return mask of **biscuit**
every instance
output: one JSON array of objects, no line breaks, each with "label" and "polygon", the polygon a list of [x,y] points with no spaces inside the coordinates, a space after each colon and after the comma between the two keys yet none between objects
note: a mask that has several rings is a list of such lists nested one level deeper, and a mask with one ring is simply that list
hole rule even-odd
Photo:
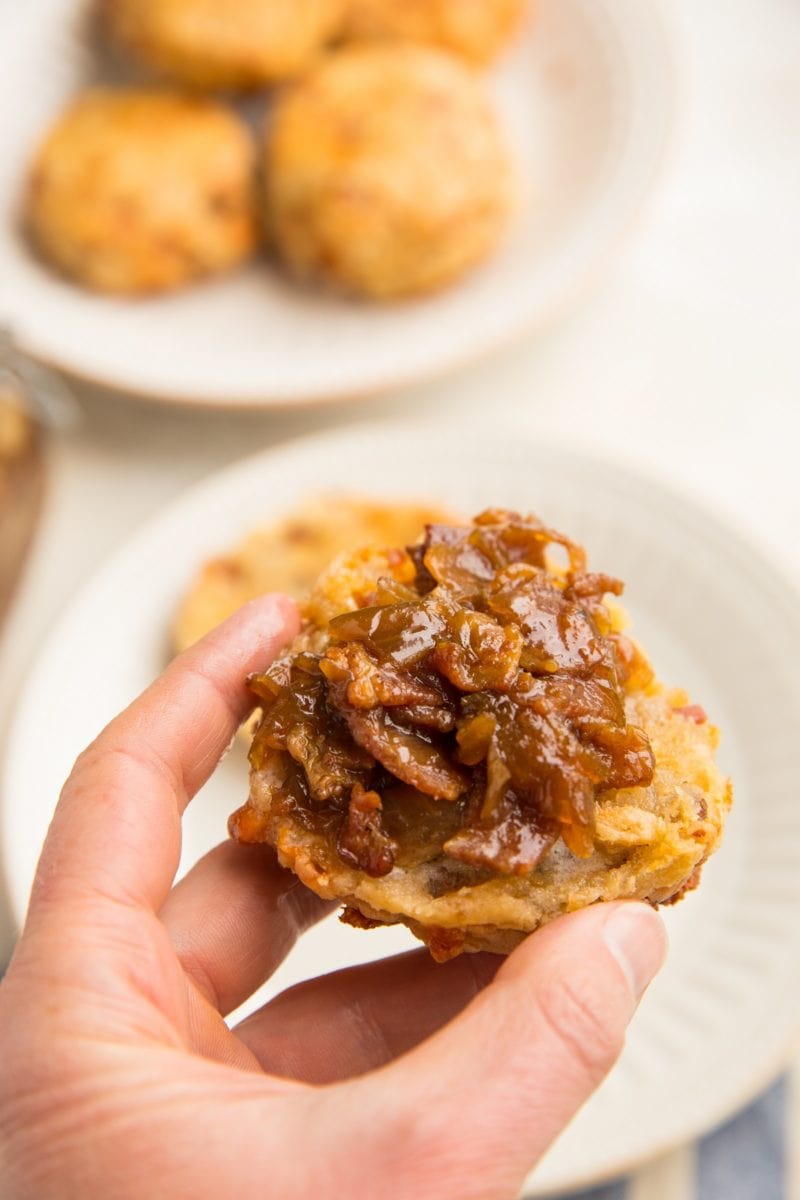
[{"label": "biscuit", "polygon": [[171,290],[238,265],[253,251],[257,236],[253,181],[255,152],[247,129],[231,111],[214,101],[162,91],[138,89],[115,91],[98,88],[82,94],[55,124],[39,148],[29,176],[24,217],[30,235],[42,256],[65,275],[87,287],[109,293],[136,295]]},{"label": "biscuit", "polygon": [[370,45],[343,49],[281,95],[269,123],[265,149],[266,219],[271,241],[291,271],[301,278],[321,280],[337,290],[385,301],[434,291],[457,279],[485,258],[497,245],[509,219],[514,191],[510,156],[496,115],[480,78],[454,57],[426,47]]},{"label": "biscuit", "polygon": [[477,64],[483,64],[494,58],[513,36],[527,7],[526,0],[349,0],[345,25],[345,37],[354,40],[405,40],[433,44],[457,54]]},{"label": "biscuit", "polygon": [[163,78],[201,88],[253,89],[297,75],[308,68],[340,26],[343,6],[342,0],[104,0],[100,15],[112,44]]},{"label": "biscuit", "polygon": [[[621,630],[623,610],[607,596],[622,589],[617,580],[588,572],[579,547],[530,518],[490,510],[469,527],[433,526],[412,554],[367,549],[338,558],[322,576],[306,610],[306,624],[285,657],[252,683],[264,710],[253,744],[250,798],[230,820],[231,835],[244,842],[269,842],[282,862],[318,895],[344,904],[344,919],[361,927],[402,922],[441,960],[464,951],[509,952],[530,932],[559,915],[604,900],[635,898],[655,905],[673,903],[697,884],[702,866],[720,842],[732,788],[714,762],[719,732],[685,693],[658,683],[643,654]],[[548,549],[554,542],[569,550],[570,568],[555,567]]]},{"label": "biscuit", "polygon": [[418,537],[427,522],[450,519],[444,507],[402,501],[391,505],[355,496],[327,495],[307,500],[278,522],[256,530],[229,552],[210,560],[201,567],[182,600],[173,625],[173,641],[178,652],[187,648],[249,601],[267,592],[282,592],[301,602],[308,599],[320,574],[336,555],[364,544],[405,545]]}]

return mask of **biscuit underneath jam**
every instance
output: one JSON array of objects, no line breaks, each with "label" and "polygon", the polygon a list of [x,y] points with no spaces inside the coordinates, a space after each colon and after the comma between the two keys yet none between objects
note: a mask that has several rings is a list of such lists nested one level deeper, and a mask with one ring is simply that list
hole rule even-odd
[{"label": "biscuit underneath jam", "polygon": [[426,942],[437,959],[480,948],[506,953],[530,931],[561,913],[600,900],[629,896],[664,904],[697,883],[699,869],[719,841],[731,790],[713,762],[717,733],[687,695],[661,688],[641,652],[621,630],[620,581],[588,570],[582,548],[533,518],[490,509],[469,525],[428,525],[423,541],[405,551],[368,549],[341,557],[324,573],[306,608],[304,628],[286,655],[249,682],[263,710],[250,752],[252,771],[250,800],[231,819],[230,832],[241,841],[266,841],[276,847],[280,860],[321,896],[345,902],[344,920],[361,927],[402,921]]}]

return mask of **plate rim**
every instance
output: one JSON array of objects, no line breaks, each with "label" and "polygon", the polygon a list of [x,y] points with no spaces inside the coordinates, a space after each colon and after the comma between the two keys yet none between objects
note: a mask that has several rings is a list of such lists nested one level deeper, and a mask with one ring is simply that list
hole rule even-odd
[{"label": "plate rim", "polygon": [[[609,268],[635,236],[654,197],[673,152],[680,115],[681,82],[684,72],[673,23],[669,17],[665,0],[648,0],[637,7],[637,18],[647,29],[648,47],[659,55],[659,87],[650,93],[649,118],[653,124],[649,156],[622,154],[604,191],[608,191],[633,161],[638,168],[623,197],[624,202],[606,215],[599,246],[585,255],[585,261],[569,274],[542,311],[522,311],[501,330],[481,336],[479,328],[468,346],[449,350],[435,362],[373,370],[368,378],[340,383],[271,390],[266,383],[255,392],[247,388],[226,392],[213,385],[206,390],[195,383],[176,390],[174,384],[160,387],[157,382],[127,379],[118,371],[93,370],[76,358],[47,346],[35,335],[29,338],[23,328],[15,335],[21,350],[44,367],[62,372],[70,380],[98,387],[137,402],[188,410],[265,411],[319,410],[335,404],[364,403],[389,392],[434,383],[498,355],[527,338],[548,330],[576,308],[584,296],[591,295],[600,285]],[[614,16],[617,28],[625,28],[628,16]],[[9,313],[11,328],[20,323],[20,314]],[[470,287],[468,277],[455,286]],[[632,95],[633,108],[639,93]]]},{"label": "plate rim", "polygon": [[[18,888],[9,887],[10,779],[15,772],[14,755],[34,712],[33,698],[51,646],[62,640],[62,631],[70,627],[89,596],[106,586],[108,578],[119,572],[127,560],[141,553],[161,527],[180,519],[180,514],[195,507],[201,497],[227,490],[229,480],[313,444],[322,445],[355,436],[379,435],[384,439],[447,427],[442,421],[407,418],[392,421],[378,420],[361,421],[343,428],[293,436],[241,458],[195,482],[147,520],[110,555],[103,560],[74,595],[32,659],[13,719],[7,728],[0,765],[0,885],[5,887],[15,922],[25,919]],[[519,440],[536,447],[538,452],[571,459],[572,464],[626,477],[634,486],[656,492],[685,518],[703,515],[705,528],[715,540],[722,539],[737,562],[747,561],[772,606],[778,605],[800,629],[800,581],[781,562],[768,544],[759,544],[751,527],[736,525],[734,514],[703,492],[696,484],[686,484],[662,468],[641,467],[616,449],[591,447],[567,435],[538,437],[526,431]],[[773,1081],[800,1048],[800,1012],[796,1024],[781,1047],[748,1076],[748,1082],[717,1104],[711,1097],[704,1120],[693,1124],[692,1131],[672,1136],[601,1171],[577,1173],[566,1182],[538,1186],[535,1169],[525,1183],[524,1197],[565,1195],[577,1188],[592,1187],[630,1174],[642,1166],[702,1136],[743,1109]],[[499,448],[508,441],[498,432],[488,441]]]}]

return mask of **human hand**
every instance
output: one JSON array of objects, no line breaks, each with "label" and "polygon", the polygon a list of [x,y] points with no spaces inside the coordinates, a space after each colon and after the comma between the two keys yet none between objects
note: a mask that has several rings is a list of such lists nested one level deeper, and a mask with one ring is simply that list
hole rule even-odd
[{"label": "human hand", "polygon": [[63,791],[40,861],[24,933],[0,992],[0,1158],[6,1200],[179,1200],[330,1197],[495,1200],[514,1197],[525,1175],[611,1068],[640,995],[663,960],[666,940],[659,917],[647,906],[631,903],[597,906],[558,920],[528,939],[506,960],[468,954],[437,966],[423,949],[307,982],[284,993],[231,1031],[223,1020],[272,973],[302,932],[329,909],[279,866],[268,848],[222,843],[172,888],[180,851],[182,811],[216,765],[249,707],[244,678],[276,654],[296,629],[296,611],[282,598],[264,596],[181,657],[81,755]]}]

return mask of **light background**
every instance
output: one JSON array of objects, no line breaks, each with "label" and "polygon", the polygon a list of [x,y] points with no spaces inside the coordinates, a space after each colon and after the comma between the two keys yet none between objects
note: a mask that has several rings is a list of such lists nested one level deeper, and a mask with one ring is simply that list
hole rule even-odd
[{"label": "light background", "polygon": [[[660,188],[629,248],[593,295],[553,332],[447,381],[357,407],[282,416],[190,415],[131,404],[88,389],[81,392],[86,414],[83,425],[52,443],[49,503],[37,546],[0,649],[0,731],[4,730],[27,666],[52,622],[93,567],[145,519],[189,483],[246,453],[300,432],[345,422],[359,415],[446,413],[455,421],[574,438],[577,444],[623,450],[638,464],[664,470],[746,527],[800,580],[800,8],[796,0],[669,0],[682,79],[675,139]],[[644,1172],[627,1194],[634,1200],[691,1200],[697,1193],[696,1151],[692,1147]],[[704,1200],[800,1200],[800,1176],[788,1150],[788,1176],[777,1192],[774,1175],[735,1186],[716,1177],[713,1157],[702,1159],[699,1177]],[[766,1122],[765,1157],[785,1106],[790,1126],[785,1145],[800,1140],[797,1107],[777,1093],[735,1136],[740,1146]],[[0,925],[6,950],[14,934],[6,921]]]}]

